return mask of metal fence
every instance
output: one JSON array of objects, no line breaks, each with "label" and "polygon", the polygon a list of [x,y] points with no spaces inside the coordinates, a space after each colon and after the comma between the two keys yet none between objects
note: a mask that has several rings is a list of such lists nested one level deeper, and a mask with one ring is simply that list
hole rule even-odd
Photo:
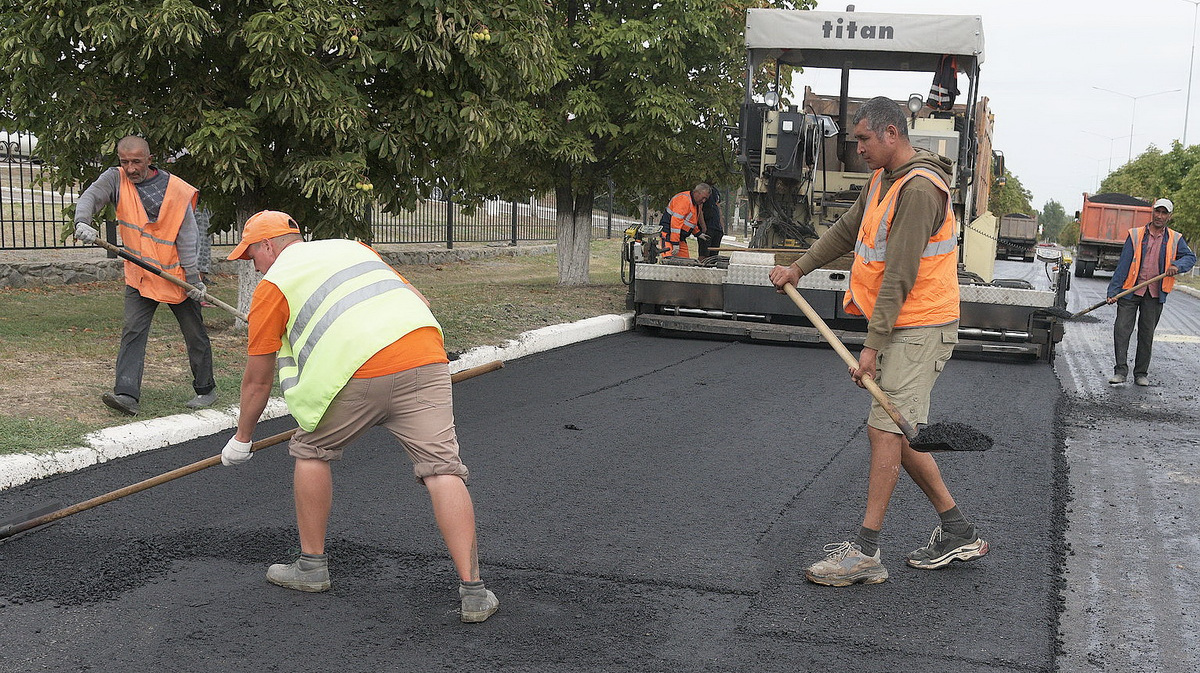
[{"label": "metal fence", "polygon": [[[526,202],[488,201],[469,212],[451,199],[420,202],[416,208],[398,213],[388,213],[376,208],[365,213],[377,244],[431,244],[453,248],[456,243],[505,243],[515,245],[523,241],[551,241],[557,238],[556,212],[552,204],[536,199]],[[47,169],[36,159],[36,138],[0,132],[0,250],[52,249],[78,247],[74,239],[60,240],[62,226],[66,219],[63,209],[74,203],[78,196],[75,192],[59,193],[48,188]],[[593,212],[593,238],[611,238],[639,220],[614,214],[611,208]],[[211,236],[213,245],[219,246],[236,244],[237,233],[227,232]],[[596,203],[612,203],[605,195],[599,195]],[[112,241],[114,234],[110,231],[103,234]]]}]

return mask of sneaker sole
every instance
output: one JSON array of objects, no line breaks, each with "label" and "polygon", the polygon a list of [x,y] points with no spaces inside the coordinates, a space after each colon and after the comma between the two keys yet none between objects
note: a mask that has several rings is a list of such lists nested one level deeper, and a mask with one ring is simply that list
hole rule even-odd
[{"label": "sneaker sole", "polygon": [[498,604],[488,610],[480,611],[462,612],[460,616],[460,621],[464,623],[479,623],[485,621],[493,614],[498,611]]},{"label": "sneaker sole", "polygon": [[816,576],[806,571],[805,576],[808,581],[819,585],[837,587],[843,587],[861,583],[862,584],[876,584],[884,582],[888,579],[888,575],[886,571],[881,575],[876,574],[857,576],[841,577],[831,578]]},{"label": "sneaker sole", "polygon": [[937,558],[924,561],[915,561],[911,559],[906,559],[909,566],[921,569],[939,569],[955,561],[966,562],[982,557],[989,552],[989,544],[984,540],[980,539],[976,542],[958,547]]},{"label": "sneaker sole", "polygon": [[272,584],[285,588],[306,592],[323,592],[329,590],[331,586],[331,582],[327,581],[323,582],[293,582],[281,581],[268,577],[268,581]]}]

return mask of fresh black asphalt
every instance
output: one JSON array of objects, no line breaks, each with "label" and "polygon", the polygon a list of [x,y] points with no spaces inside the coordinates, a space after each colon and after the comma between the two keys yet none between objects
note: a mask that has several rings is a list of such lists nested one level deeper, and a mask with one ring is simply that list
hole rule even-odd
[{"label": "fresh black asphalt", "polygon": [[[268,563],[290,560],[296,549],[289,459],[283,446],[263,450],[245,466],[211,468],[0,542],[0,669],[7,671],[705,671],[909,670],[1048,671],[1054,667],[1063,547],[1063,441],[1055,416],[1060,384],[1045,363],[1005,363],[955,358],[935,390],[931,422],[964,422],[995,440],[990,451],[937,455],[944,475],[961,507],[992,545],[988,557],[933,572],[908,568],[902,554],[925,543],[938,518],[919,490],[902,475],[882,535],[883,558],[892,576],[885,584],[837,589],[807,584],[802,569],[858,529],[865,499],[867,448],[864,420],[870,396],[849,381],[844,363],[829,349],[666,338],[628,332],[529,356],[455,386],[457,425],[477,510],[483,575],[502,602],[500,611],[483,625],[459,624],[453,572],[423,490],[414,481],[405,455],[384,432],[371,432],[335,466],[335,499],[328,546],[334,588],[326,594],[301,594],[269,585],[262,576]],[[228,432],[1,491],[0,518],[49,502],[76,503],[215,454]],[[293,427],[287,418],[261,424],[258,439]]]}]

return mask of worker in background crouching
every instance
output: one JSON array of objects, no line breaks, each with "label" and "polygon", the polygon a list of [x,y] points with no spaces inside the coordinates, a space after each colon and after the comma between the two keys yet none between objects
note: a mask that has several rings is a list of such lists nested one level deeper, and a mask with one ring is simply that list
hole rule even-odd
[{"label": "worker in background crouching", "polygon": [[235,465],[251,459],[252,434],[270,396],[277,362],[280,386],[290,411],[300,427],[290,440],[289,453],[295,458],[293,486],[302,555],[294,562],[269,566],[266,579],[275,585],[303,591],[324,591],[331,587],[324,539],[332,501],[331,461],[341,459],[344,448],[370,428],[384,426],[402,443],[414,465],[414,475],[430,493],[434,514],[461,581],[459,589],[462,622],[482,622],[498,609],[499,601],[480,581],[473,504],[466,485],[469,470],[460,460],[453,414],[450,373],[441,328],[430,311],[427,299],[367,246],[351,240],[304,241],[298,224],[284,212],[262,211],[247,220],[240,243],[227,259],[249,259],[264,277],[255,290],[249,312],[248,357],[242,384],[239,423],[222,452],[222,464]]},{"label": "worker in background crouching", "polygon": [[672,197],[662,219],[662,257],[689,257],[689,252],[686,239],[689,235],[694,235],[702,241],[707,241],[707,236],[703,218],[702,207],[709,197],[712,188],[706,183],[699,183],[689,192],[681,192]]}]

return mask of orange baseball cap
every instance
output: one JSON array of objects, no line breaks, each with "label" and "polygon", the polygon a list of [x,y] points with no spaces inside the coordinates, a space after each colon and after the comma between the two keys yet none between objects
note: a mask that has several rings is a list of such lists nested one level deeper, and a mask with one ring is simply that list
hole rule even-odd
[{"label": "orange baseball cap", "polygon": [[247,250],[250,245],[267,239],[290,234],[302,234],[299,226],[291,216],[285,213],[278,211],[265,210],[255,214],[248,219],[243,230],[241,241],[229,255],[228,260],[248,259]]}]

